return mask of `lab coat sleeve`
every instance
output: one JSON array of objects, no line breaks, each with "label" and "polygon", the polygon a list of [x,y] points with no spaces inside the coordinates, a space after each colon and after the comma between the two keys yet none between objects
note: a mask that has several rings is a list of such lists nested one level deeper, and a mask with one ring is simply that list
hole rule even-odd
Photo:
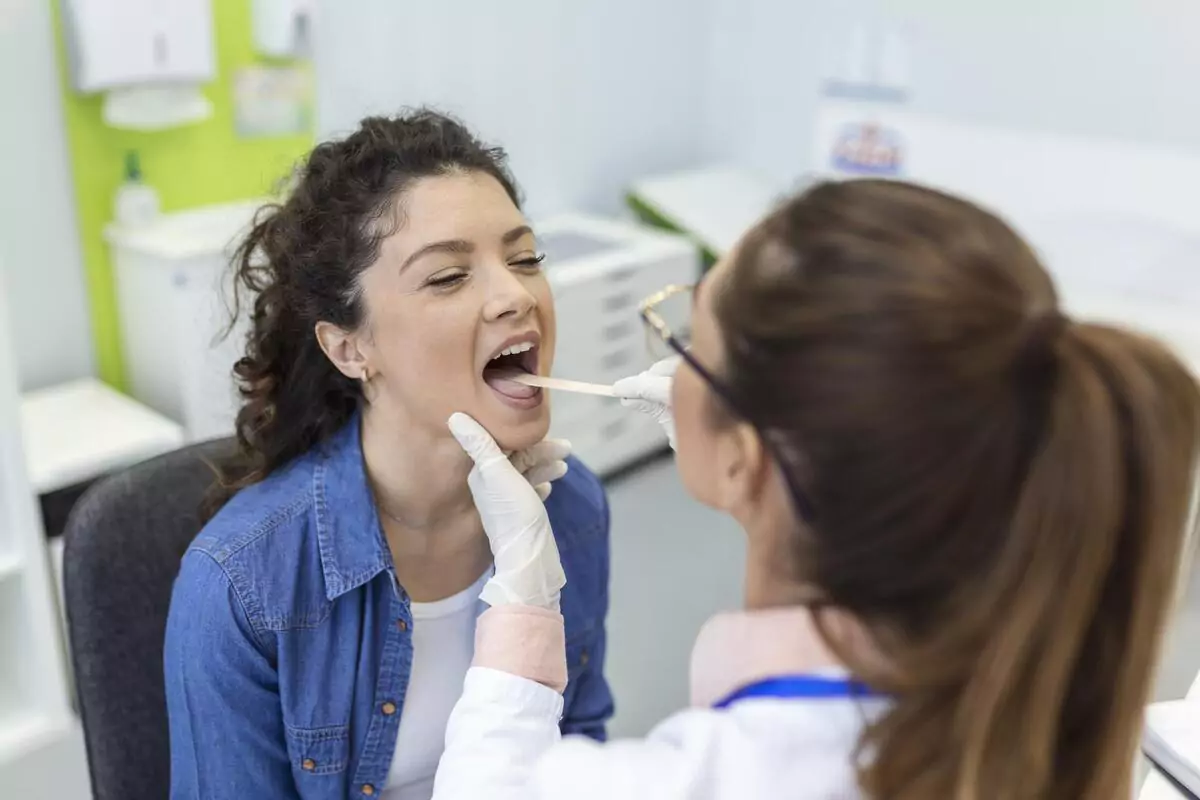
[{"label": "lab coat sleeve", "polygon": [[492,668],[473,666],[467,672],[463,693],[448,720],[445,749],[436,774],[433,800],[529,800],[533,797],[532,774],[541,757],[560,741],[559,721],[564,700],[557,691],[534,681]]},{"label": "lab coat sleeve", "polygon": [[[557,692],[533,681],[495,669],[474,666],[468,671],[463,694],[449,719],[446,747],[437,773],[433,800],[671,800],[690,796],[694,782],[707,780],[704,757],[710,748],[704,724],[669,719],[647,739],[600,743],[582,736],[560,737],[558,722],[563,700]],[[700,736],[679,734],[690,729]]]}]

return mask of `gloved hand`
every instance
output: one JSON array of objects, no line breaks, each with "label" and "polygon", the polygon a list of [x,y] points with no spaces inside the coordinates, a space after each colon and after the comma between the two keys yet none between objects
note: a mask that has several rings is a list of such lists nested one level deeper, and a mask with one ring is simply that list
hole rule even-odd
[{"label": "gloved hand", "polygon": [[676,449],[675,428],[671,408],[671,391],[675,373],[682,359],[678,354],[657,362],[647,370],[637,375],[619,380],[613,385],[613,390],[624,406],[648,414],[664,428],[671,448]]},{"label": "gloved hand", "polygon": [[[490,434],[472,418],[458,412],[449,418],[450,431],[475,464],[468,476],[468,483],[493,554],[495,571],[482,590],[481,599],[492,606],[508,604],[528,605],[559,611],[560,591],[566,582],[547,512],[537,490],[500,449]],[[553,470],[533,477],[552,474]]]},{"label": "gloved hand", "polygon": [[515,469],[522,474],[533,487],[543,502],[548,498],[552,490],[552,483],[565,475],[568,469],[565,459],[571,454],[571,443],[563,439],[546,439],[525,450],[515,452],[509,458]]}]

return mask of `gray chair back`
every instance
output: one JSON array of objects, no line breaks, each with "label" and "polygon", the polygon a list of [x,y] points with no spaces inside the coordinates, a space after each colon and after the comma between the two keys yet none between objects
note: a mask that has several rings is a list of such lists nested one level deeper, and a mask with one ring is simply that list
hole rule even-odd
[{"label": "gray chair back", "polygon": [[182,556],[201,528],[200,504],[215,475],[210,463],[233,452],[233,440],[223,439],[182,448],[116,473],[92,485],[72,510],[64,534],[64,592],[71,657],[95,800],[161,800],[168,797],[170,760],[163,669],[163,641],[172,588]]}]

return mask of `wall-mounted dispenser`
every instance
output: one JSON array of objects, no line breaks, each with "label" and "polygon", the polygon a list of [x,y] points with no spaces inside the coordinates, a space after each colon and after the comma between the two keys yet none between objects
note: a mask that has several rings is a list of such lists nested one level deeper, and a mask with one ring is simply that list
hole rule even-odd
[{"label": "wall-mounted dispenser", "polygon": [[197,121],[211,115],[211,104],[201,95],[200,85],[216,77],[213,32],[213,16],[210,0],[64,0],[63,16],[72,83],[77,92],[106,92],[104,114],[106,122],[115,127],[153,130]]},{"label": "wall-mounted dispenser", "polygon": [[263,55],[278,58],[301,58],[309,55],[311,25],[314,14],[315,0],[252,0],[252,20],[253,36],[256,50]]}]

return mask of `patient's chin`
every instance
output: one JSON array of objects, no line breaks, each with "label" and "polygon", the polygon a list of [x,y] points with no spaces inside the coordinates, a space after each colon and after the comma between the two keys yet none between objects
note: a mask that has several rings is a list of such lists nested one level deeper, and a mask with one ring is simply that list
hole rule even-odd
[{"label": "patient's chin", "polygon": [[545,413],[533,419],[519,423],[502,423],[488,429],[504,452],[513,452],[529,448],[545,439],[549,432],[550,422],[549,414]]}]

